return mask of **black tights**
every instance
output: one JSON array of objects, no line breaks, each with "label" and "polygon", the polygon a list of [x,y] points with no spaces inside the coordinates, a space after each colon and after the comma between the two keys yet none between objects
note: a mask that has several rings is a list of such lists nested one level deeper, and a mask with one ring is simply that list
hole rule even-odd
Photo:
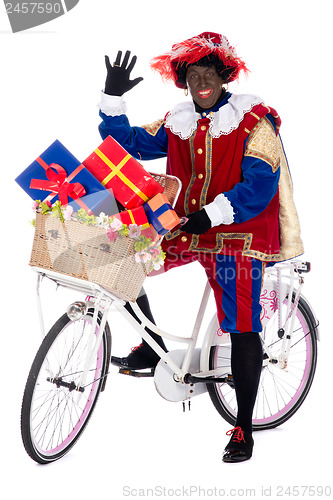
[{"label": "black tights", "polygon": [[238,407],[237,417],[235,426],[241,426],[243,431],[252,432],[252,416],[258,388],[262,366],[263,358],[263,351],[259,333],[247,332],[245,333],[235,333],[231,334],[231,341],[232,345],[231,356],[231,367]]}]

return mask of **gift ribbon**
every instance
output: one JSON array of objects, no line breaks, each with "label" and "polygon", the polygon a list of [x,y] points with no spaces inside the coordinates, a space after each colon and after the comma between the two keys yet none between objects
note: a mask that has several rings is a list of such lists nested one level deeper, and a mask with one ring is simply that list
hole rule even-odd
[{"label": "gift ribbon", "polygon": [[135,220],[133,215],[132,210],[128,210],[128,214],[133,225],[134,223],[135,225]]},{"label": "gift ribbon", "polygon": [[167,203],[165,203],[162,205],[157,209],[153,211],[155,217],[159,218],[162,215],[169,210],[171,210],[173,211],[171,204]]},{"label": "gift ribbon", "polygon": [[[74,199],[78,205],[82,208],[91,216],[92,212],[90,208],[79,199],[80,196],[84,196],[86,192],[84,188],[80,183],[76,183],[70,184],[70,182],[81,170],[85,168],[83,164],[80,164],[66,179],[66,172],[64,168],[59,165],[54,163],[49,166],[40,156],[36,160],[45,170],[49,181],[38,179],[32,179],[30,186],[33,189],[39,189],[48,191],[52,190],[52,194],[45,198],[51,201],[58,193],[59,195],[59,199],[62,204],[64,203],[60,200],[60,195],[63,196],[63,191],[60,187],[60,192],[56,189],[50,189],[50,183],[54,182],[54,179],[59,179],[59,174],[61,179],[63,179],[63,172],[65,172],[65,183],[76,188],[71,192],[67,192],[67,199],[65,204],[69,203],[68,202],[68,196]],[[42,185],[43,183],[47,183],[48,187],[39,187],[35,185],[37,184]],[[51,168],[56,169],[58,173],[54,172]],[[50,180],[50,174],[53,177]],[[57,182],[56,188],[59,187]],[[62,186],[65,185],[63,181]]]},{"label": "gift ribbon", "polygon": [[105,186],[114,176],[118,176],[124,183],[126,185],[140,197],[144,202],[148,201],[148,197],[133,183],[121,172],[122,167],[132,158],[128,153],[120,162],[118,165],[113,164],[110,160],[101,150],[97,148],[95,152],[99,157],[112,171],[102,182],[102,185]]},{"label": "gift ribbon", "polygon": [[30,188],[48,191],[59,195],[59,199],[62,205],[68,205],[68,196],[75,200],[85,195],[86,192],[83,186],[79,182],[71,183],[68,180],[66,170],[60,165],[53,163],[49,166],[40,158],[37,158],[38,163],[42,165],[45,171],[48,180],[36,179],[31,179]]},{"label": "gift ribbon", "polygon": [[[141,229],[145,229],[149,227],[149,223],[148,221],[142,224],[142,223],[136,221],[132,210],[126,210],[122,212],[121,212],[117,218],[123,222],[125,224],[127,223],[122,221],[124,220],[123,219],[127,214],[129,218],[131,223],[138,226],[141,226]],[[144,216],[145,215],[145,211],[143,211]]]},{"label": "gift ribbon", "polygon": [[[129,216],[132,223],[133,224],[140,226],[141,226],[142,229],[149,227],[149,223],[138,224],[136,221],[134,216],[132,210],[127,210],[127,212]],[[145,213],[144,211],[143,213]]]},{"label": "gift ribbon", "polygon": [[169,230],[169,229],[164,228],[159,219],[160,216],[164,214],[167,210],[173,210],[172,206],[168,203],[163,204],[155,210],[152,209],[148,201],[143,207],[146,213],[146,215],[148,219],[155,229],[159,235],[163,235],[170,231]]}]

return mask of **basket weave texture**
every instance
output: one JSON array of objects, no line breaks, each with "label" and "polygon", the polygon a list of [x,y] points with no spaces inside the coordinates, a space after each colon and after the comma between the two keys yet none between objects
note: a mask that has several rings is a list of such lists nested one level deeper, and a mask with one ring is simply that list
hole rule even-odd
[{"label": "basket weave texture", "polygon": [[[60,219],[47,214],[36,213],[35,231],[30,261],[31,266],[53,271],[98,284],[121,299],[135,301],[139,294],[143,283],[149,271],[151,263],[136,262],[134,245],[135,241],[131,238],[120,235],[112,242],[108,239],[105,228],[85,225],[78,221],[72,220],[61,222]],[[172,205],[178,188],[178,183],[166,176],[153,174],[156,180],[162,184]]]},{"label": "basket weave texture", "polygon": [[96,283],[121,298],[127,300],[136,300],[149,269],[149,264],[135,262],[134,239],[120,235],[111,243],[107,236],[105,228],[94,226],[87,226],[77,221],[72,220],[61,222],[59,218],[55,218],[50,215],[37,213],[34,238],[30,261],[30,265],[57,272],[73,277]]}]

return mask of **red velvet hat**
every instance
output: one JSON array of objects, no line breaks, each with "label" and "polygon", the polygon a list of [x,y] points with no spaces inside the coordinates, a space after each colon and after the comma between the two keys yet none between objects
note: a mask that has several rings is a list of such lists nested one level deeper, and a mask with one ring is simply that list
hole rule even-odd
[{"label": "red velvet hat", "polygon": [[229,43],[226,37],[223,35],[210,32],[204,32],[204,33],[186,40],[180,43],[173,45],[171,51],[152,59],[151,64],[152,69],[160,73],[163,79],[167,81],[173,81],[178,88],[185,88],[185,84],[178,80],[178,69],[184,65],[196,64],[202,57],[213,55],[220,60],[228,71],[229,77],[224,81],[230,82],[238,79],[241,70],[249,72],[243,60],[238,57],[234,48]]}]

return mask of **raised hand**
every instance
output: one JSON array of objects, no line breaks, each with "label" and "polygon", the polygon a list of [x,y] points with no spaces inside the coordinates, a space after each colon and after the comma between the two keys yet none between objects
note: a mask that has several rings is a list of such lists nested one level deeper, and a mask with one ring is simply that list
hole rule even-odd
[{"label": "raised hand", "polygon": [[126,92],[130,90],[140,82],[144,79],[140,77],[130,81],[130,74],[134,67],[137,59],[135,55],[132,58],[129,64],[128,64],[131,52],[127,50],[121,63],[122,51],[118,51],[116,59],[113,65],[110,64],[109,57],[105,55],[105,61],[107,69],[107,76],[105,84],[105,93],[110,95],[121,96]]}]

